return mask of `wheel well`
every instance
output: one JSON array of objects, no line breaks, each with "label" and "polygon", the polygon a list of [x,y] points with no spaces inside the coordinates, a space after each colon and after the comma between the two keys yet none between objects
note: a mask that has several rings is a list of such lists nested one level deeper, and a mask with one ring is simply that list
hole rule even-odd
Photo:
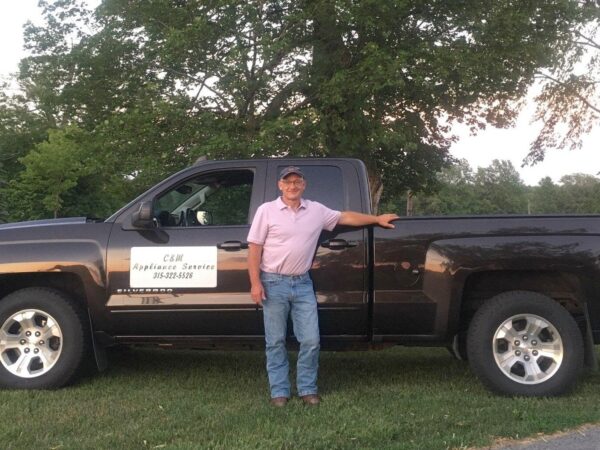
[{"label": "wheel well", "polygon": [[571,313],[583,330],[585,326],[585,321],[583,307],[585,300],[580,278],[571,273],[552,271],[492,271],[476,273],[468,278],[464,286],[460,311],[459,331],[466,331],[472,318],[479,307],[487,300],[503,292],[517,290],[533,291],[543,294],[555,300]]},{"label": "wheel well", "polygon": [[83,307],[86,308],[86,297],[83,284],[80,278],[74,274],[70,273],[22,273],[20,274],[14,274],[0,275],[0,300],[7,295],[20,289],[31,287],[41,287],[57,289],[67,294]]}]

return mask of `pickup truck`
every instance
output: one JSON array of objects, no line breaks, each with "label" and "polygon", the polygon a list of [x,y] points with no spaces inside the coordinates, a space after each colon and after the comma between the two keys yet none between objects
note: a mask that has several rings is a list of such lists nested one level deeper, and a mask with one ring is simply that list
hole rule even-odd
[{"label": "pickup truck", "polygon": [[[248,227],[259,204],[277,197],[277,175],[284,166],[299,165],[308,181],[305,198],[316,200],[333,209],[371,213],[366,167],[357,159],[277,158],[223,161],[203,161],[164,180],[104,220],[73,218],[0,224],[0,386],[7,388],[58,388],[74,380],[86,361],[95,360],[99,370],[106,367],[106,347],[119,344],[198,348],[264,348],[262,310],[251,301],[246,259]],[[567,393],[575,384],[585,364],[595,366],[594,346],[600,339],[600,216],[488,216],[484,217],[413,217],[397,220],[395,229],[339,227],[320,236],[311,272],[318,301],[322,346],[326,349],[375,349],[393,345],[446,346],[468,361],[477,377],[490,389],[503,395],[546,396]]]}]

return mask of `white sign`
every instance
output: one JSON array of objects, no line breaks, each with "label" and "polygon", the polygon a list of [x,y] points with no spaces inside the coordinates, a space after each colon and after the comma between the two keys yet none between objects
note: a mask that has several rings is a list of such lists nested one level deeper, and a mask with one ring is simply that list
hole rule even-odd
[{"label": "white sign", "polygon": [[217,248],[210,246],[199,246],[195,247],[135,247],[131,248],[130,269],[130,288],[213,288],[217,286]]}]

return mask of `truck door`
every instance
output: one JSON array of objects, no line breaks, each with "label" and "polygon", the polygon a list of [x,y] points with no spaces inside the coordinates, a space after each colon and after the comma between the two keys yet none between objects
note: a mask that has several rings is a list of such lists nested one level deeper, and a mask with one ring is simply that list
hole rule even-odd
[{"label": "truck door", "polygon": [[111,234],[107,260],[110,297],[107,306],[116,335],[221,335],[260,336],[262,332],[261,318],[249,294],[250,287],[247,271],[247,236],[249,229],[249,215],[262,201],[264,191],[265,163],[233,167],[214,164],[180,178],[151,194],[149,200],[153,202],[153,212],[157,225],[156,229],[140,230],[127,225],[131,223],[130,212],[123,213]]},{"label": "truck door", "polygon": [[[368,313],[367,284],[367,230],[363,228],[338,227],[332,232],[323,232],[320,238],[318,246],[315,250],[315,258],[310,272],[315,288],[319,309],[319,321],[321,333],[324,343],[329,338],[336,342],[345,338],[349,340],[363,338],[367,335]],[[341,210],[368,211],[359,179],[359,168],[353,162],[345,160],[324,159],[315,161],[294,160],[293,165],[300,167],[305,176],[307,186],[303,196],[307,199],[317,201],[332,209]],[[290,161],[280,159],[269,162],[269,177],[266,184],[266,200],[278,198],[277,178],[282,168],[290,165]]]}]

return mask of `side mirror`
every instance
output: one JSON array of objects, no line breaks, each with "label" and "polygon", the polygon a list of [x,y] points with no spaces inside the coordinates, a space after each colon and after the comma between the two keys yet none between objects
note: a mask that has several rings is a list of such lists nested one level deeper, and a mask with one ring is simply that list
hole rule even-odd
[{"label": "side mirror", "polygon": [[139,208],[137,211],[133,213],[131,221],[133,226],[137,228],[144,228],[148,229],[156,227],[156,221],[153,215],[153,207],[152,202],[141,202]]}]

